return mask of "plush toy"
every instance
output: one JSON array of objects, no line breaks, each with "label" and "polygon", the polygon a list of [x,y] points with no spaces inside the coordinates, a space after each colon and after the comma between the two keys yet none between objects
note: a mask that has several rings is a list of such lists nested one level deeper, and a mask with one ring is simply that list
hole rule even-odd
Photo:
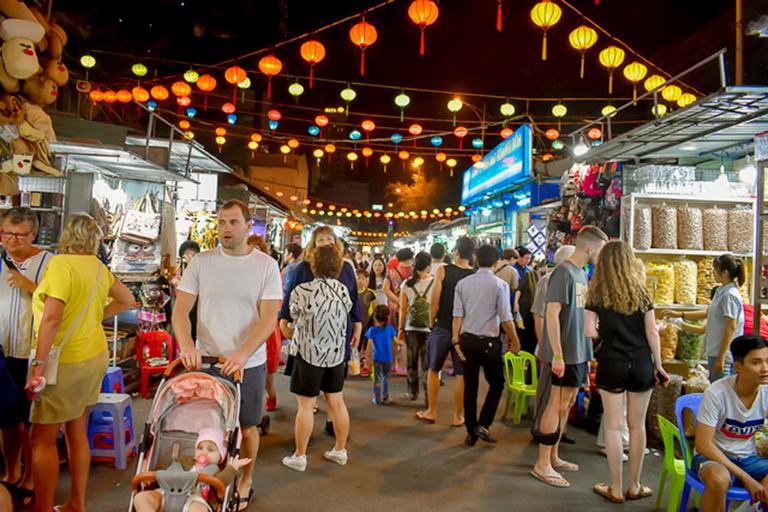
[{"label": "plush toy", "polygon": [[65,64],[60,60],[49,58],[44,63],[43,67],[45,76],[54,82],[58,87],[62,87],[68,82],[69,76],[68,70]]},{"label": "plush toy", "polygon": [[45,34],[44,28],[39,23],[18,19],[5,19],[0,24],[0,37],[4,42],[1,53],[6,72],[15,79],[27,79],[38,73],[40,67],[35,48],[35,43],[39,42]]}]

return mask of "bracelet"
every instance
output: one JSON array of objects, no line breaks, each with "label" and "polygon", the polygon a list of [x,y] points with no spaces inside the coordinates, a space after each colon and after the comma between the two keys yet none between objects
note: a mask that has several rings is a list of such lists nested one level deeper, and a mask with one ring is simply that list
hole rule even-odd
[{"label": "bracelet", "polygon": [[553,362],[564,362],[564,358],[562,354],[558,355],[554,355],[553,358]]}]

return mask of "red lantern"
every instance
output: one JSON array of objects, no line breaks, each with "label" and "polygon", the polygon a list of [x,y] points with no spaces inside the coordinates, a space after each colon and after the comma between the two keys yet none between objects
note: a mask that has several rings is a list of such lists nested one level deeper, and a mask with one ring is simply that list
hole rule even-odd
[{"label": "red lantern", "polygon": [[191,98],[187,96],[183,97],[179,97],[176,99],[177,103],[180,107],[186,107],[190,105],[191,103]]},{"label": "red lantern", "polygon": [[544,134],[547,139],[551,140],[555,140],[559,138],[560,134],[558,130],[553,128],[549,128],[551,129],[546,130]]},{"label": "red lantern", "polygon": [[199,77],[196,83],[197,87],[202,91],[206,93],[204,99],[204,109],[207,110],[207,105],[208,93],[212,91],[216,88],[217,83],[214,77],[213,78],[210,74],[206,74]]},{"label": "red lantern", "polygon": [[279,121],[282,117],[281,113],[278,110],[274,109],[268,112],[268,119],[269,119],[273,121]]},{"label": "red lantern", "polygon": [[117,100],[122,103],[128,103],[132,101],[133,97],[133,96],[130,91],[123,89],[117,92]]},{"label": "red lantern", "polygon": [[268,77],[268,99],[271,100],[271,78],[276,75],[279,74],[283,66],[281,61],[274,55],[271,54],[261,58],[258,64],[260,71]]},{"label": "red lantern", "polygon": [[326,126],[329,122],[329,120],[326,116],[322,115],[319,115],[315,117],[315,124],[319,127],[323,128],[322,127]]},{"label": "red lantern", "polygon": [[503,138],[501,139],[506,139],[512,135],[513,134],[513,130],[507,127],[508,128],[505,128],[500,131],[500,136]]},{"label": "red lantern", "polygon": [[409,133],[414,136],[417,136],[421,134],[423,130],[422,126],[418,124],[412,124],[408,129]]},{"label": "red lantern", "polygon": [[103,101],[103,92],[99,89],[93,89],[89,94],[91,101],[95,104],[100,102]]},{"label": "red lantern", "polygon": [[175,96],[180,97],[188,97],[191,93],[191,88],[189,84],[183,81],[177,81],[172,84],[171,90]]},{"label": "red lantern", "polygon": [[168,89],[160,84],[156,86],[152,87],[150,91],[150,95],[155,99],[159,101],[163,101],[167,99],[169,95]]},{"label": "red lantern", "polygon": [[597,128],[598,127],[594,127],[589,130],[588,129],[587,136],[592,140],[597,140],[601,138],[603,134],[601,129]]},{"label": "red lantern", "polygon": [[412,21],[418,25],[421,31],[420,42],[420,55],[425,55],[425,39],[424,32],[426,27],[432,24],[437,20],[439,13],[439,9],[436,3],[431,0],[414,0],[411,4],[408,10],[408,14]]},{"label": "red lantern", "polygon": [[103,99],[106,103],[111,104],[117,101],[117,94],[112,90],[108,90],[103,93]]},{"label": "red lantern", "polygon": [[472,154],[471,160],[475,163],[479,162],[482,158],[482,155],[478,154],[474,154],[473,156]]},{"label": "red lantern", "polygon": [[325,47],[319,41],[311,40],[302,44],[300,51],[301,57],[310,64],[310,71],[309,84],[310,90],[313,86],[313,71],[314,65],[318,63],[324,59],[326,52]]},{"label": "red lantern", "polygon": [[150,95],[148,91],[142,87],[138,86],[132,89],[132,94],[135,100],[139,102],[145,102],[149,100]]},{"label": "red lantern", "polygon": [[245,70],[238,66],[233,66],[226,69],[225,72],[225,80],[234,86],[232,103],[236,103],[237,85],[243,82],[247,78],[247,74]]},{"label": "red lantern", "polygon": [[360,47],[361,51],[360,73],[363,77],[365,73],[365,66],[364,55],[365,49],[374,43],[377,38],[377,31],[372,25],[364,21],[362,21],[351,28],[349,33],[351,41],[356,45]]},{"label": "red lantern", "polygon": [[369,120],[364,120],[361,124],[362,129],[367,132],[372,132],[375,128],[375,124],[373,121]]},{"label": "red lantern", "polygon": [[222,105],[221,110],[226,114],[233,114],[236,110],[236,106],[232,103],[226,103]]},{"label": "red lantern", "polygon": [[458,139],[459,137],[459,149],[463,149],[463,138],[468,134],[468,130],[467,128],[462,126],[459,126],[454,129],[454,134]]}]

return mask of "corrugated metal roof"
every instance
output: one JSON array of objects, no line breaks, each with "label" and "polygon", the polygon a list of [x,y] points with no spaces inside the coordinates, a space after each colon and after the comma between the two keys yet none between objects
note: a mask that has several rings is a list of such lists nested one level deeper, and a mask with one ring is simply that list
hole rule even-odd
[{"label": "corrugated metal roof", "polygon": [[[231,173],[232,169],[227,165],[207,151],[201,144],[191,140],[175,140],[171,143],[168,139],[152,138],[149,142],[150,148],[171,148],[169,164],[169,169],[180,174],[185,174],[189,172],[206,172]],[[138,136],[127,136],[124,143],[133,150],[141,154],[147,143],[147,138]]]}]

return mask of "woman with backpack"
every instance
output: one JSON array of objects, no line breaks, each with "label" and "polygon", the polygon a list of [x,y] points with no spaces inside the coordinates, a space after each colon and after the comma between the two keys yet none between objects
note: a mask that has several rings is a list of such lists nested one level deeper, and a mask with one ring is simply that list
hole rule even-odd
[{"label": "woman with backpack", "polygon": [[419,392],[419,381],[426,388],[426,380],[422,377],[427,368],[426,357],[426,340],[430,331],[429,318],[430,305],[434,277],[430,275],[431,265],[431,256],[425,252],[421,252],[415,256],[413,275],[402,286],[400,296],[399,337],[405,338],[407,346],[407,380],[408,388],[407,395],[410,400],[417,400]]}]

